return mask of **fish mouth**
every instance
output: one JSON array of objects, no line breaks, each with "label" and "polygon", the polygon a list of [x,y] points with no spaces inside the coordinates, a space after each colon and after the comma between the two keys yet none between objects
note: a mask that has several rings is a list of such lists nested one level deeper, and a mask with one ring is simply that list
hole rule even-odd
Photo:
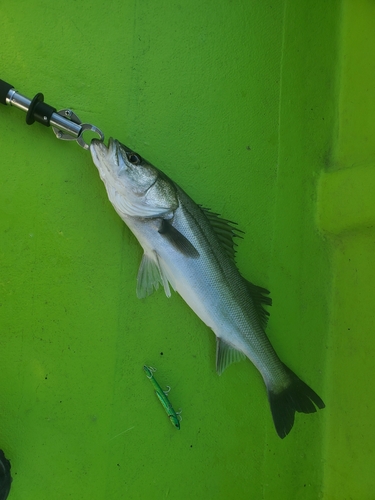
[{"label": "fish mouth", "polygon": [[93,162],[100,172],[100,170],[107,159],[108,158],[109,150],[102,140],[96,139],[92,139],[92,140],[89,147],[91,155]]},{"label": "fish mouth", "polygon": [[109,149],[104,143],[102,140],[98,139],[92,139],[91,143],[90,144],[90,150],[91,154],[96,156],[100,155],[103,156],[107,154]]},{"label": "fish mouth", "polygon": [[110,136],[108,143],[108,148],[102,140],[98,139],[92,139],[90,146],[90,151],[95,164],[110,158],[114,159],[118,166],[119,162],[118,156],[120,147],[128,154],[133,153],[133,150],[122,144],[117,140],[111,137]]},{"label": "fish mouth", "polygon": [[[110,136],[108,143],[108,148],[102,140],[94,138],[91,142],[90,147],[91,149],[91,145],[96,151],[99,151],[103,153],[113,153],[113,151],[117,149],[117,148],[120,144],[119,141],[111,137]],[[123,144],[121,144],[122,148],[128,153],[133,153],[134,151],[135,150],[131,149]]]},{"label": "fish mouth", "polygon": [[112,156],[116,152],[117,146],[118,141],[109,137],[108,148],[102,140],[98,139],[92,139],[90,146],[90,151],[93,158],[99,161],[107,158]]},{"label": "fish mouth", "polygon": [[108,146],[108,150],[110,154],[117,150],[118,145],[118,141],[117,140],[110,137],[109,139]]},{"label": "fish mouth", "polygon": [[109,150],[116,146],[118,143],[119,142],[115,139],[111,137],[110,137],[108,141],[108,148],[105,144],[103,140],[95,138],[92,139],[91,144],[95,146],[106,150]]}]

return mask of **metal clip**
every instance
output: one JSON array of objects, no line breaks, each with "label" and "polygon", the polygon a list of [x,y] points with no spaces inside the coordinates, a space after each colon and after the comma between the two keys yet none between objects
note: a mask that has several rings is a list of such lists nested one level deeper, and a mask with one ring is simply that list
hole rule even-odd
[{"label": "metal clip", "polygon": [[88,130],[99,135],[100,140],[104,141],[104,135],[100,129],[95,126],[90,124],[82,123],[78,116],[69,109],[65,109],[57,112],[55,108],[45,103],[43,93],[36,94],[32,100],[16,91],[12,85],[0,79],[0,103],[6,105],[10,105],[26,112],[26,124],[31,125],[36,121],[47,127],[52,126],[53,131],[57,138],[63,140],[74,140],[83,148],[89,150],[89,144],[84,140],[83,133]]},{"label": "metal clip", "polygon": [[[82,123],[78,117],[72,110],[68,109],[63,109],[55,113],[67,119],[72,123],[72,127],[68,127],[66,121],[63,128],[61,123],[57,123],[53,126],[51,121],[52,129],[56,137],[61,140],[68,140],[66,141],[75,140],[83,148],[87,150],[89,149],[90,144],[85,141],[83,136],[83,132],[89,130],[99,135],[100,140],[104,141],[104,135],[100,129],[92,124]],[[75,124],[80,128],[77,130],[75,130],[73,124]]]}]

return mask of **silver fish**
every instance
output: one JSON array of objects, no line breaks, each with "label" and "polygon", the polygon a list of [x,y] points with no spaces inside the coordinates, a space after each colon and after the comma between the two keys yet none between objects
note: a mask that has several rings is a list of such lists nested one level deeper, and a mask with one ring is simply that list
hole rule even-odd
[{"label": "silver fish", "polygon": [[136,153],[114,139],[110,139],[108,147],[101,141],[93,139],[90,149],[93,160],[105,185],[109,199],[117,212],[137,238],[144,251],[137,278],[137,297],[142,298],[150,294],[161,284],[167,296],[171,295],[170,286],[179,293],[190,307],[215,334],[217,339],[216,368],[219,375],[232,363],[248,357],[260,372],[266,386],[275,428],[282,439],[289,433],[294,423],[295,412],[312,413],[325,406],[321,398],[279,359],[264,331],[269,313],[263,308],[263,304],[271,305],[268,291],[249,282],[241,276],[234,262],[234,246],[233,237],[239,233],[231,222],[196,204],[178,185]]}]

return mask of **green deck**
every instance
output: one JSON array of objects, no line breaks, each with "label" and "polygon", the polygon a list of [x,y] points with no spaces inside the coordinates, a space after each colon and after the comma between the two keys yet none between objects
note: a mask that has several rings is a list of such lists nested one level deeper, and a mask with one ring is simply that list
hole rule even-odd
[{"label": "green deck", "polygon": [[[375,4],[369,0],[208,2],[122,1],[81,3],[71,0],[57,3],[45,0],[1,7],[1,77],[29,97],[44,91],[46,102],[59,108],[71,107],[77,115],[138,151],[182,186],[194,200],[235,221],[247,234],[239,241],[237,263],[244,277],[270,289],[274,300],[267,332],[281,358],[322,397],[328,407],[314,415],[297,415],[293,431],[282,441],[275,433],[261,376],[248,361],[233,365],[219,378],[215,372],[215,337],[175,293],[168,300],[161,290],[141,302],[135,295],[136,274],[142,254],[139,245],[112,208],[89,154],[74,144],[56,140],[52,132],[37,124],[27,128],[22,112],[3,105],[0,110],[0,357],[3,384],[0,393],[0,446],[11,461],[14,480],[10,500],[121,499],[218,499],[313,500],[372,499],[374,494],[373,361],[374,357],[375,209],[375,97]],[[174,430],[142,370],[144,364],[155,366],[159,383],[171,385],[170,399],[175,409],[182,408],[181,431]]]}]

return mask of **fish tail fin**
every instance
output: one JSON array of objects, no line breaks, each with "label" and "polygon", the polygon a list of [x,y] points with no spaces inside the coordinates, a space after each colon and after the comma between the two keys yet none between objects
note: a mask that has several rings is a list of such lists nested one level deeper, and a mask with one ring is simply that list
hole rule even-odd
[{"label": "fish tail fin", "polygon": [[308,413],[314,413],[319,409],[323,409],[325,405],[322,399],[304,382],[285,365],[290,381],[289,385],[278,393],[270,388],[268,390],[268,397],[275,428],[280,438],[284,438],[290,431],[293,428],[295,412]]}]

